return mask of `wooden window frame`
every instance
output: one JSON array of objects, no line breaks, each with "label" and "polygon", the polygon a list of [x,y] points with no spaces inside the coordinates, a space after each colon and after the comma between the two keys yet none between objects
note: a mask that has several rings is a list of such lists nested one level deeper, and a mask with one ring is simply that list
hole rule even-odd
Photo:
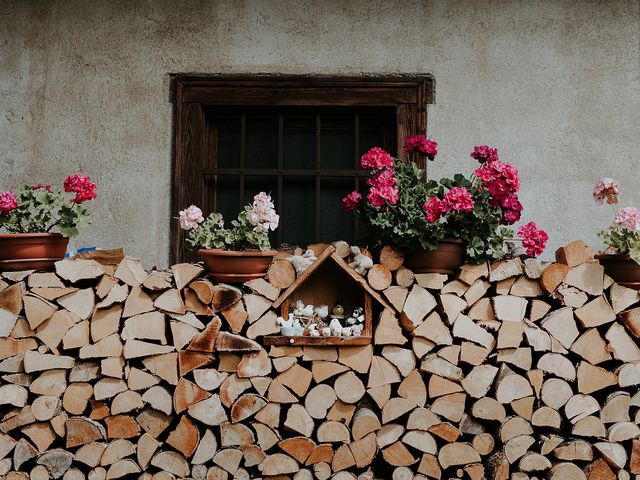
[{"label": "wooden window frame", "polygon": [[[171,94],[173,106],[173,133],[170,264],[194,260],[193,254],[184,246],[185,233],[173,219],[179,210],[193,204],[204,206],[208,204],[204,175],[208,168],[210,143],[206,121],[206,109],[217,106],[307,106],[311,107],[354,106],[395,107],[397,120],[397,147],[398,157],[403,160],[411,159],[402,149],[404,138],[410,135],[426,132],[427,118],[427,105],[433,103],[434,91],[434,81],[431,75],[392,76],[388,77],[280,76],[257,75],[253,76],[195,75],[176,74],[171,76]],[[426,163],[423,158],[412,158],[420,167],[426,170]]]}]

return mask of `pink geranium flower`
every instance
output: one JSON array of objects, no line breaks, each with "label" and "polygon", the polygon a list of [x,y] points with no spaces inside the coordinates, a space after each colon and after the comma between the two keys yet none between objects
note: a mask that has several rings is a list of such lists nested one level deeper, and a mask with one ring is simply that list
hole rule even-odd
[{"label": "pink geranium flower", "polygon": [[615,219],[615,223],[621,225],[625,229],[631,232],[635,232],[640,231],[640,210],[635,207],[626,207],[621,209],[616,215]]},{"label": "pink geranium flower", "polygon": [[273,231],[279,226],[279,215],[276,215],[275,206],[270,195],[265,192],[260,192],[254,196],[254,200],[249,215],[249,221],[254,227],[254,231],[259,233],[264,232]]},{"label": "pink geranium flower", "polygon": [[405,142],[404,151],[410,153],[422,154],[430,160],[433,160],[437,154],[437,149],[438,145],[437,142],[427,139],[426,135],[421,134],[406,138]]},{"label": "pink geranium flower", "polygon": [[379,186],[370,188],[367,198],[370,204],[375,207],[382,207],[387,203],[393,206],[398,200],[398,190],[392,186],[388,185]]},{"label": "pink geranium flower", "polygon": [[443,201],[445,211],[464,211],[468,212],[472,211],[475,203],[470,192],[464,187],[452,187],[445,195]]},{"label": "pink geranium flower", "polygon": [[620,192],[620,186],[618,182],[610,178],[605,177],[599,180],[596,184],[593,190],[593,197],[596,204],[601,205],[606,200],[607,203],[612,205],[617,204],[619,200],[618,196]]},{"label": "pink geranium flower", "polygon": [[204,222],[204,218],[201,209],[194,205],[192,205],[186,209],[179,212],[179,220],[181,228],[185,230],[190,230],[194,229],[198,227],[200,223]]},{"label": "pink geranium flower", "polygon": [[43,189],[47,191],[48,192],[52,192],[50,184],[45,186],[45,185],[41,183],[39,183],[31,187],[31,190],[34,191],[41,189]]},{"label": "pink geranium flower", "polygon": [[72,203],[81,204],[89,200],[96,198],[96,185],[88,176],[78,173],[68,177],[64,182],[64,190],[69,193],[76,193],[76,196],[71,201]]},{"label": "pink geranium flower", "polygon": [[0,214],[5,215],[10,214],[13,210],[17,208],[17,201],[13,192],[10,191],[0,193]]},{"label": "pink geranium flower", "polygon": [[374,147],[366,153],[362,155],[360,163],[363,168],[380,169],[393,166],[393,157],[389,153],[378,147]]},{"label": "pink geranium flower", "polygon": [[543,230],[537,226],[535,222],[530,222],[522,226],[521,226],[517,233],[523,240],[522,244],[527,254],[533,257],[540,255],[545,249],[548,238],[548,234]]},{"label": "pink geranium flower", "polygon": [[357,210],[358,205],[362,198],[362,196],[358,191],[354,191],[346,195],[342,200],[342,210],[349,212]]},{"label": "pink geranium flower", "polygon": [[497,161],[499,159],[497,149],[485,145],[475,146],[470,156],[475,159],[482,163]]},{"label": "pink geranium flower", "polygon": [[516,194],[512,194],[503,198],[499,206],[502,208],[503,217],[500,219],[500,223],[504,225],[512,225],[520,220],[523,207]]},{"label": "pink geranium flower", "polygon": [[367,185],[370,187],[390,187],[394,186],[397,182],[396,178],[394,177],[395,171],[392,167],[388,167],[373,174],[367,181]]},{"label": "pink geranium flower", "polygon": [[425,211],[427,222],[432,223],[438,221],[444,212],[443,207],[443,201],[436,197],[429,197],[426,202],[423,206],[423,210]]}]

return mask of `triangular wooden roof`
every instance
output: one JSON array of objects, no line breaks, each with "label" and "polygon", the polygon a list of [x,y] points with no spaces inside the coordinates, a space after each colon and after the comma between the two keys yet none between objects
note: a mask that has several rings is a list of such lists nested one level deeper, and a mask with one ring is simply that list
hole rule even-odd
[{"label": "triangular wooden roof", "polygon": [[360,275],[352,268],[348,265],[346,261],[338,256],[335,252],[335,247],[330,245],[318,256],[317,260],[304,271],[284,293],[273,302],[272,306],[275,308],[279,307],[290,295],[312,275],[314,271],[320,267],[325,261],[333,261],[339,267],[377,301],[383,306],[394,312],[395,310],[380,294],[370,286],[364,277]]}]

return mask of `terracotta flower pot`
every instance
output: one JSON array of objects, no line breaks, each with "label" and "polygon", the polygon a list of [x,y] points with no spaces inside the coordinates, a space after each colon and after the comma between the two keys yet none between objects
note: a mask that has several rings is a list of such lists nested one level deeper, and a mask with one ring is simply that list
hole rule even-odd
[{"label": "terracotta flower pot", "polygon": [[230,251],[218,249],[201,249],[197,251],[204,261],[205,267],[213,281],[229,283],[242,283],[251,280],[264,277],[268,268],[277,252],[276,250],[264,251],[255,250],[239,251]]},{"label": "terracotta flower pot", "polygon": [[27,234],[0,234],[0,271],[43,270],[47,270],[52,269],[55,262],[63,259],[66,253],[69,239],[57,233],[29,233]]},{"label": "terracotta flower pot", "polygon": [[604,266],[605,272],[619,284],[633,289],[640,290],[640,265],[633,260],[628,255],[620,254],[599,254],[594,257]]},{"label": "terracotta flower pot", "polygon": [[454,239],[444,239],[440,241],[437,249],[433,251],[419,250],[407,251],[405,254],[405,264],[415,273],[433,273],[454,274],[464,261],[465,255],[465,244],[462,240]]}]

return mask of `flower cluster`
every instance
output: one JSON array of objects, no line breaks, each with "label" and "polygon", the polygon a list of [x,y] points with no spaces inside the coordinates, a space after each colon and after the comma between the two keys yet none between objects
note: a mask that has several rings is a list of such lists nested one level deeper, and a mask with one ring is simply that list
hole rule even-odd
[{"label": "flower cluster", "polygon": [[342,204],[343,202],[342,209],[343,211],[350,212],[355,211],[358,207],[358,205],[362,198],[362,196],[358,191],[354,191],[346,195],[342,200]]},{"label": "flower cluster", "polygon": [[372,169],[377,170],[393,166],[393,157],[389,153],[378,147],[374,147],[362,156],[360,161],[362,168]]},{"label": "flower cluster", "polygon": [[[394,161],[390,154],[378,147],[374,147],[361,157],[360,163],[362,167],[372,169],[370,176],[367,180],[367,185],[369,188],[367,199],[370,205],[379,209],[389,205],[395,205],[399,197],[398,189],[396,187],[397,180],[395,177]],[[354,191],[346,195],[342,200],[342,209],[345,211],[356,211],[363,196],[358,191]]]},{"label": "flower cluster", "polygon": [[96,185],[88,176],[78,173],[68,177],[64,182],[64,191],[70,193],[74,193],[77,195],[70,201],[77,204],[81,204],[85,202],[96,198]]},{"label": "flower cluster", "polygon": [[45,185],[41,183],[39,183],[31,187],[32,192],[33,191],[36,191],[42,189],[50,193],[52,192],[51,186],[49,185]]},{"label": "flower cluster", "polygon": [[420,135],[409,137],[405,140],[404,152],[413,153],[422,155],[433,161],[437,153],[437,149],[438,145],[437,142],[427,139],[426,135]]},{"label": "flower cluster", "polygon": [[395,177],[394,178],[395,170],[391,166],[372,174],[372,176],[367,180],[367,184],[369,187],[369,191],[367,198],[371,205],[378,208],[382,207],[387,204],[394,205],[398,199],[398,191],[395,187],[397,181]]},{"label": "flower cluster", "polygon": [[630,232],[636,232],[640,231],[640,209],[633,207],[626,207],[621,209],[617,212],[614,222],[618,224],[623,228]]},{"label": "flower cluster", "polygon": [[192,205],[186,209],[179,212],[179,220],[181,228],[185,230],[190,230],[194,229],[198,227],[200,223],[204,222],[204,218],[201,209],[194,205]]},{"label": "flower cluster", "polygon": [[434,196],[429,197],[423,207],[428,222],[433,223],[439,220],[442,215],[448,212],[470,212],[473,210],[475,203],[471,194],[467,188],[463,187],[453,187],[440,199]]},{"label": "flower cluster", "polygon": [[517,232],[518,236],[522,238],[522,245],[528,255],[534,257],[540,255],[544,251],[548,239],[548,235],[545,231],[538,227],[535,222],[530,222],[521,226]]},{"label": "flower cluster", "polygon": [[[342,210],[361,214],[373,238],[366,239],[373,246],[392,244],[412,250],[434,251],[443,239],[459,239],[465,243],[467,260],[478,262],[502,258],[513,251],[514,232],[505,226],[519,222],[523,208],[517,194],[520,187],[518,171],[513,165],[499,161],[497,149],[483,145],[476,146],[470,156],[480,163],[471,179],[459,174],[436,181],[423,181],[424,171],[416,164],[395,159],[379,148],[374,148],[361,157],[361,166],[373,169],[367,181],[368,193],[351,192],[342,199]],[[539,255],[544,248],[549,235],[532,223],[522,229],[525,247],[530,255]],[[437,153],[437,143],[421,134],[406,139],[404,151],[433,159]]]},{"label": "flower cluster", "polygon": [[184,210],[180,211],[178,219],[182,228],[189,231],[185,243],[191,248],[235,250],[245,250],[258,249],[262,251],[270,250],[269,231],[277,228],[279,224],[279,217],[276,213],[272,199],[266,192],[259,192],[254,198],[252,203],[245,206],[236,219],[230,222],[231,226],[225,228],[223,216],[219,213],[211,213],[205,220],[199,207],[193,205]]},{"label": "flower cluster", "polygon": [[605,177],[597,182],[593,190],[593,198],[597,205],[602,205],[605,200],[608,204],[613,205],[617,204],[619,200],[620,188],[619,183],[612,179]]},{"label": "flower cluster", "polygon": [[469,155],[474,159],[478,160],[479,163],[483,163],[496,161],[499,159],[497,149],[484,145],[480,146],[475,146],[473,152]]},{"label": "flower cluster", "polygon": [[640,264],[640,209],[633,207],[625,207],[617,211],[615,206],[619,201],[619,197],[621,189],[619,183],[610,178],[603,178],[596,183],[593,192],[593,196],[595,203],[600,205],[606,202],[613,206],[615,214],[614,220],[608,228],[601,230],[597,233],[603,242],[608,246],[611,251],[630,256],[636,263]]},{"label": "flower cluster", "polygon": [[75,194],[72,199],[67,199],[59,188],[41,183],[23,186],[18,192],[8,191],[0,194],[0,227],[11,233],[48,233],[56,229],[65,236],[72,237],[78,235],[81,228],[88,226],[91,222],[91,218],[87,209],[83,203],[96,198],[96,185],[88,176],[79,173],[68,176],[64,183],[64,191]]},{"label": "flower cluster", "polygon": [[0,193],[0,215],[5,215],[9,214],[18,207],[17,201],[13,192],[9,191],[7,192]]},{"label": "flower cluster", "polygon": [[274,204],[270,196],[264,192],[261,192],[255,196],[249,215],[249,221],[254,227],[254,231],[258,233],[267,232],[270,230],[274,231],[279,226],[279,217],[276,213]]},{"label": "flower cluster", "polygon": [[517,168],[509,163],[501,162],[498,158],[497,149],[491,148],[487,146],[476,146],[470,156],[479,160],[483,165],[476,169],[474,173],[491,195],[490,203],[493,206],[501,208],[503,215],[499,223],[506,225],[512,225],[521,219],[522,206],[517,195],[520,186],[520,182]]}]

